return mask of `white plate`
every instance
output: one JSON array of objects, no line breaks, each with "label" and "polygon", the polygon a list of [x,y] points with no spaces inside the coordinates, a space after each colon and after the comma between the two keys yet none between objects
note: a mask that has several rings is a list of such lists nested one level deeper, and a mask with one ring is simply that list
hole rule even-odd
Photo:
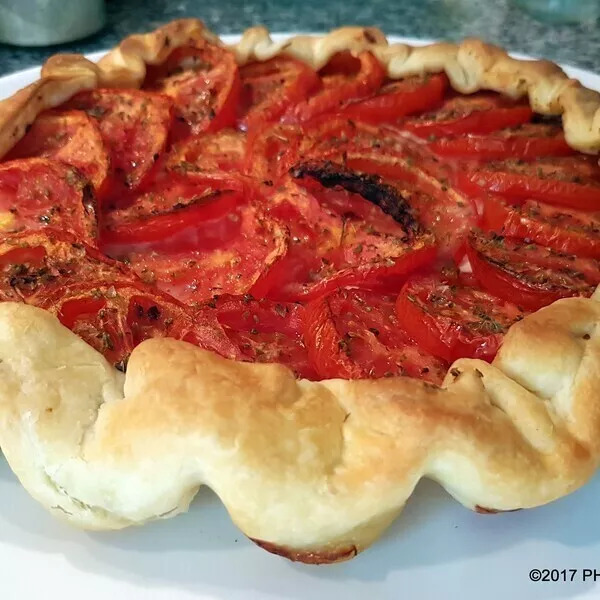
[{"label": "white plate", "polygon": [[[163,599],[305,599],[452,598],[470,599],[600,598],[600,475],[573,495],[538,509],[498,515],[479,515],[466,510],[432,482],[422,481],[398,520],[374,547],[346,564],[316,567],[294,564],[257,548],[235,529],[217,498],[206,490],[201,491],[188,514],[135,529],[106,533],[88,533],[75,530],[50,517],[22,488],[4,461],[0,456],[0,597],[8,599],[48,598],[102,600],[113,598],[136,600]],[[40,69],[30,69],[0,79],[0,97],[7,96],[36,77]],[[568,582],[530,582],[528,573],[533,569],[557,569],[553,575],[562,578],[564,569]],[[600,89],[600,76],[570,67],[569,72],[588,86]],[[584,581],[584,569],[597,570],[596,582],[588,572]]]}]

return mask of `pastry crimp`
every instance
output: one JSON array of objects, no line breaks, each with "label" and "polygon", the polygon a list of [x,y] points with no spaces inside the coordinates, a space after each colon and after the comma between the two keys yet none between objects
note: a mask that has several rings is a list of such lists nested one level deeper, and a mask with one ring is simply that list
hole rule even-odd
[{"label": "pastry crimp", "polygon": [[0,444],[8,462],[30,494],[56,515],[84,529],[113,529],[185,512],[201,484],[209,486],[220,497],[236,525],[260,546],[295,560],[316,563],[348,559],[371,544],[398,515],[421,477],[433,478],[470,510],[503,511],[542,505],[577,489],[591,477],[600,461],[600,376],[599,303],[594,299],[563,299],[512,326],[493,364],[461,358],[452,365],[442,388],[406,376],[376,380],[298,381],[285,366],[231,361],[186,343],[169,339],[151,339],[132,352],[126,376],[109,365],[104,358],[46,312],[23,304],[0,304]]},{"label": "pastry crimp", "polygon": [[[477,39],[467,39],[459,43],[446,42],[414,47],[396,43],[389,44],[381,31],[373,27],[342,27],[322,36],[296,36],[287,40],[274,42],[265,27],[254,27],[245,31],[240,41],[232,47],[239,63],[244,64],[255,60],[264,61],[280,54],[292,55],[316,68],[323,67],[336,52],[348,49],[355,54],[369,49],[385,67],[389,78],[396,79],[418,74],[446,72],[453,88],[466,95],[481,90],[493,90],[517,99],[527,95],[534,111],[544,115],[561,115],[566,140],[574,149],[596,155],[600,150],[600,94],[583,86],[577,81],[568,77],[557,64],[544,60],[525,60],[512,58],[502,49]],[[41,111],[60,105],[79,91],[99,87],[139,87],[144,79],[147,65],[161,64],[173,49],[203,37],[215,42],[219,40],[198,19],[183,19],[172,22],[149,33],[129,36],[96,64],[79,55],[54,55],[43,66],[41,79],[0,103],[0,156],[6,153],[24,134],[27,127]]]}]

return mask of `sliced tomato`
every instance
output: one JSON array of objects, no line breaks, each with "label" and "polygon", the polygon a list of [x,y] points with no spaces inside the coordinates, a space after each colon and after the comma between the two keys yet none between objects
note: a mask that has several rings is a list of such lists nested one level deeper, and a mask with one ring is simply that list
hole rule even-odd
[{"label": "sliced tomato", "polygon": [[511,160],[487,163],[483,165],[472,165],[458,171],[456,175],[456,184],[467,193],[479,195],[482,190],[502,194],[515,198],[540,200],[545,203],[587,211],[600,211],[600,168],[592,158],[579,155],[574,157],[554,158],[543,158],[531,163]]},{"label": "sliced tomato", "polygon": [[515,305],[474,287],[457,283],[450,284],[437,278],[429,277],[411,279],[406,283],[396,301],[396,313],[400,325],[420,347],[450,363],[459,358],[475,358],[491,361],[497,353],[505,333],[513,323],[523,318],[524,313]]},{"label": "sliced tomato", "polygon": [[121,303],[114,286],[109,287],[111,296],[113,289],[116,302],[109,302],[105,291],[93,285],[88,289],[77,288],[73,293],[67,290],[62,298],[48,306],[47,310],[56,315],[63,325],[71,330],[101,354],[112,364],[120,370],[125,371],[128,358],[134,347],[133,336],[128,324],[122,307],[112,306]]},{"label": "sliced tomato", "polygon": [[73,236],[61,231],[47,229],[42,232],[28,232],[4,237],[0,242],[0,301],[20,301],[39,306],[44,304],[48,298],[66,286],[92,281],[106,281],[113,282],[134,281],[138,278],[123,265],[107,258],[95,249],[80,242]]},{"label": "sliced tomato", "polygon": [[175,119],[172,135],[174,141],[182,139],[189,135],[204,132],[214,132],[234,125],[240,94],[240,77],[234,54],[226,48],[201,38],[190,45],[175,49],[161,65],[148,68],[144,88],[157,91],[173,98],[175,106]]},{"label": "sliced tomato", "polygon": [[322,84],[321,89],[307,99],[288,108],[283,117],[284,122],[305,122],[320,114],[335,112],[348,100],[367,96],[379,88],[385,77],[385,71],[379,62],[369,51],[360,53],[357,57],[353,57],[349,52],[342,52],[334,56],[326,67],[320,72]]},{"label": "sliced tomato", "polygon": [[96,89],[78,93],[67,103],[67,107],[84,111],[97,122],[103,140],[109,151],[112,168],[112,183],[117,188],[111,192],[116,195],[121,194],[125,190],[137,188],[145,181],[165,147],[172,118],[171,100],[165,96],[137,90],[109,89]]},{"label": "sliced tomato", "polygon": [[394,187],[398,195],[416,211],[417,218],[423,226],[434,234],[442,256],[452,257],[458,260],[462,257],[469,232],[478,224],[479,219],[474,201],[450,184],[452,173],[439,163],[428,164],[424,161],[359,151],[346,153],[346,165],[359,172],[375,174]]},{"label": "sliced tomato", "polygon": [[302,135],[295,153],[295,162],[304,161],[312,159],[322,159],[342,157],[349,149],[381,147],[383,135],[377,126],[332,115],[324,115],[313,119],[301,125]]},{"label": "sliced tomato", "polygon": [[137,293],[133,289],[134,294],[129,300],[127,320],[132,332],[134,344],[136,345],[147,339],[158,337],[169,337],[184,341],[214,352],[228,358],[243,358],[236,345],[230,342],[223,329],[219,324],[213,312],[204,308],[193,310],[189,309],[167,295],[157,291]]},{"label": "sliced tomato", "polygon": [[471,133],[476,134],[488,133],[509,127],[513,127],[530,121],[533,116],[533,112],[529,106],[522,102],[515,102],[498,94],[486,93],[480,93],[469,96],[457,95],[447,99],[436,111],[402,121],[401,127],[421,137],[427,138],[458,135]]},{"label": "sliced tomato", "polygon": [[143,245],[145,250],[172,250],[179,251],[187,249],[208,248],[224,243],[239,231],[239,219],[225,218],[233,214],[236,207],[246,201],[243,187],[239,179],[226,176],[191,172],[184,175],[172,174],[157,182],[134,200],[130,206],[105,213],[101,237],[101,246],[108,255],[121,254],[128,246]]},{"label": "sliced tomato", "polygon": [[276,362],[288,366],[298,377],[316,380],[319,376],[309,364],[307,352],[302,338],[305,308],[300,304],[275,302],[265,299],[257,300],[247,294],[243,296],[220,296],[208,302],[207,306],[213,309],[219,322],[233,343],[239,346],[243,355],[253,362]]},{"label": "sliced tomato", "polygon": [[303,124],[276,124],[249,136],[245,165],[245,172],[269,183],[280,180],[290,169],[295,164],[301,161],[320,158],[324,159],[341,157],[349,147],[356,149],[357,146],[372,148],[381,146],[382,136],[378,128],[372,125],[330,115],[316,117]]},{"label": "sliced tomato", "polygon": [[420,378],[435,384],[441,384],[447,369],[447,364],[418,347],[401,328],[395,313],[394,297],[363,290],[339,289],[312,302],[307,306],[305,336],[310,361],[321,377],[350,379],[386,377],[404,375]]},{"label": "sliced tomato", "polygon": [[188,342],[230,358],[239,358],[240,354],[237,348],[231,343],[218,323],[210,313],[193,313],[166,295],[159,292],[148,292],[135,285],[106,283],[100,284],[91,283],[66,288],[61,295],[45,308],[58,317],[61,322],[102,354],[110,363],[125,371],[128,358],[134,347],[146,339],[156,337],[170,337]]},{"label": "sliced tomato", "polygon": [[233,220],[239,227],[237,235],[210,248],[183,252],[150,252],[134,251],[122,256],[140,276],[144,280],[155,284],[160,288],[186,304],[203,302],[216,295],[225,294],[244,295],[264,277],[271,267],[287,250],[288,238],[287,231],[275,221],[263,215],[261,211],[252,206],[243,206],[223,218]]},{"label": "sliced tomato", "polygon": [[77,169],[68,165],[44,158],[31,158],[11,161],[0,165],[0,231],[11,232],[26,230],[38,230],[50,227],[74,233],[80,240],[95,246],[97,235],[96,199],[90,185]]},{"label": "sliced tomato", "polygon": [[[303,136],[295,153],[298,162],[320,160],[344,165],[352,170],[382,177],[386,181],[395,185],[395,179],[407,181],[417,179],[419,174],[425,175],[432,184],[437,180],[437,187],[444,193],[450,188],[449,195],[453,197],[462,195],[449,184],[454,176],[454,166],[443,162],[428,149],[425,143],[418,140],[398,128],[387,125],[380,127],[345,119],[331,118],[316,119],[303,126]],[[466,207],[471,212],[475,208],[473,203],[463,196],[457,200],[453,209]],[[432,222],[437,223],[440,218],[433,218]]]},{"label": "sliced tomato", "polygon": [[475,233],[470,236],[467,254],[475,278],[486,291],[505,300],[510,301],[528,310],[536,310],[561,298],[573,296],[590,296],[600,281],[600,269],[598,261],[587,258],[578,258],[535,244],[491,234],[487,235]]},{"label": "sliced tomato", "polygon": [[102,195],[109,171],[110,164],[108,151],[104,144],[100,131],[93,119],[81,111],[48,111],[39,115],[28,129],[26,134],[12,150],[5,156],[4,160],[33,157],[41,157],[53,159],[74,166],[92,184],[97,195]]},{"label": "sliced tomato", "polygon": [[174,146],[170,151],[166,161],[167,169],[190,172],[195,171],[205,172],[222,170],[228,172],[236,172],[241,171],[246,151],[246,136],[241,132],[230,129],[224,129],[218,132],[192,136]]},{"label": "sliced tomato", "polygon": [[240,115],[238,123],[243,130],[252,130],[275,121],[290,107],[306,99],[310,94],[321,86],[321,82],[316,72],[307,64],[288,56],[279,56],[264,62],[254,62],[241,67],[240,72],[242,88],[241,100],[239,109]]},{"label": "sliced tomato", "polygon": [[539,123],[525,123],[516,127],[501,130],[483,135],[472,134],[440,138],[429,143],[429,149],[438,156],[452,158],[471,158],[477,160],[517,159],[532,160],[545,156],[564,156],[575,154],[574,150],[567,144],[561,126],[557,124]]},{"label": "sliced tomato", "polygon": [[[374,181],[372,186],[336,165],[334,173],[329,170],[330,165],[317,164],[313,170],[308,162],[294,169],[295,176],[304,178],[294,191],[294,183],[277,191],[270,201],[270,214],[279,218],[289,227],[291,241],[286,254],[275,263],[260,283],[266,288],[258,291],[253,287],[251,291],[254,295],[264,294],[273,299],[294,301],[311,299],[343,286],[372,287],[389,278],[400,278],[432,262],[437,252],[432,236],[421,233],[419,225],[411,216],[402,199]],[[328,189],[311,180],[312,176],[321,177],[320,181],[329,187],[328,174],[335,174],[335,181],[346,187]],[[381,209],[382,204],[395,215],[388,215]],[[362,191],[363,197],[354,191]]]},{"label": "sliced tomato", "polygon": [[340,117],[372,123],[392,123],[402,117],[432,109],[440,103],[448,86],[448,79],[443,73],[434,75],[415,76],[385,84],[371,96],[365,99],[351,100],[340,111]]},{"label": "sliced tomato", "polygon": [[286,174],[297,159],[297,151],[303,131],[296,125],[284,124],[277,124],[249,132],[243,171],[270,186]]},{"label": "sliced tomato", "polygon": [[484,201],[482,226],[485,230],[492,231],[507,237],[529,240],[563,253],[596,258],[600,258],[600,216],[596,213],[590,213],[557,207],[531,200],[520,203],[507,201],[501,197],[489,195]]}]

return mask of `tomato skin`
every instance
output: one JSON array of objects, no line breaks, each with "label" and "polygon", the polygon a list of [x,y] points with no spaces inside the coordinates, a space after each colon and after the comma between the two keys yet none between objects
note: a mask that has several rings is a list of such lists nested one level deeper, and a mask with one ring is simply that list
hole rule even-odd
[{"label": "tomato skin", "polygon": [[135,346],[147,339],[155,337],[170,337],[188,342],[230,358],[241,358],[240,352],[230,341],[212,314],[203,311],[193,312],[167,295],[137,283],[88,282],[63,288],[44,308],[57,316],[62,323],[81,337],[89,344],[105,356],[107,360],[124,371],[129,355]]},{"label": "tomato skin", "polygon": [[234,126],[241,87],[239,71],[233,53],[227,49],[203,39],[196,40],[190,45],[181,47],[172,51],[163,64],[147,69],[144,87],[164,94],[172,98],[175,106],[175,118],[171,132],[171,140],[175,142],[202,132],[215,132],[225,128]]},{"label": "tomato skin", "polygon": [[441,137],[473,133],[478,134],[488,133],[508,127],[513,127],[532,120],[533,112],[529,106],[512,102],[499,95],[482,93],[469,96],[455,96],[450,98],[434,113],[406,120],[399,125],[419,137],[427,138],[431,136]]},{"label": "tomato skin", "polygon": [[105,193],[110,164],[109,156],[98,127],[92,119],[82,111],[65,111],[54,110],[41,113],[31,125],[27,133],[11,151],[4,157],[4,161],[22,158],[39,157],[52,159],[76,167],[80,173],[88,179],[93,186],[97,196],[101,196]]},{"label": "tomato skin", "polygon": [[450,362],[462,357],[482,359],[488,361],[493,360],[501,344],[504,334],[511,324],[525,316],[515,305],[502,302],[499,298],[475,288],[457,283],[451,285],[435,278],[427,277],[409,280],[403,288],[396,301],[396,313],[400,324],[409,335],[425,350]]},{"label": "tomato skin", "polygon": [[422,77],[416,76],[386,84],[379,89],[373,96],[360,100],[350,100],[339,112],[339,116],[343,118],[376,124],[387,122],[391,123],[402,117],[431,109],[441,102],[448,85],[447,77],[443,74]]},{"label": "tomato skin", "polygon": [[240,347],[241,353],[249,360],[256,362],[277,362],[285,365],[292,369],[297,377],[315,380],[319,378],[316,371],[309,365],[307,351],[302,338],[305,310],[302,305],[295,303],[281,303],[264,299],[258,300],[247,294],[242,296],[221,295],[209,301],[207,305],[216,315],[218,321],[234,344]]},{"label": "tomato skin", "polygon": [[[388,278],[398,279],[432,263],[437,253],[433,236],[424,232],[401,197],[374,177],[358,175],[342,166],[316,161],[298,164],[293,171],[294,181],[270,198],[271,216],[280,216],[289,229],[292,242],[285,255],[273,264],[262,283],[267,288],[266,295],[274,300],[301,301],[317,297],[341,286],[371,287]],[[257,290],[253,287],[250,293],[257,295]]]},{"label": "tomato skin", "polygon": [[435,165],[436,175],[430,173],[425,161],[399,157],[388,157],[359,151],[346,153],[346,162],[349,167],[360,172],[376,174],[397,189],[416,212],[420,223],[434,234],[442,256],[451,257],[458,261],[464,256],[466,240],[470,231],[480,223],[474,200],[450,185],[451,172],[440,170],[440,165]]},{"label": "tomato skin", "polygon": [[39,232],[26,232],[2,237],[0,241],[0,301],[16,301],[40,306],[44,304],[49,296],[65,286],[92,280],[114,281],[136,281],[136,276],[123,265],[108,258],[92,247],[84,244],[67,232],[49,229]]},{"label": "tomato skin", "polygon": [[242,88],[241,115],[238,121],[238,126],[245,131],[250,131],[274,122],[290,107],[304,101],[309,95],[320,87],[321,83],[317,73],[305,63],[288,56],[279,56],[262,63],[256,62],[241,67],[240,72]]},{"label": "tomato skin", "polygon": [[31,158],[19,159],[0,164],[0,215],[4,222],[0,225],[0,229],[8,232],[41,230],[50,227],[71,232],[88,245],[97,245],[97,204],[92,188],[78,170],[68,165],[44,158]]},{"label": "tomato skin", "polygon": [[452,137],[445,137],[434,140],[428,144],[429,149],[437,156],[451,158],[470,158],[481,161],[492,160],[513,159],[534,160],[541,156],[568,156],[576,153],[567,143],[560,127],[543,124],[525,124],[515,128],[503,130],[484,135],[471,134]]},{"label": "tomato skin", "polygon": [[118,196],[128,191],[138,188],[151,176],[155,163],[166,147],[168,131],[172,121],[172,100],[163,95],[137,90],[107,89],[99,88],[78,93],[66,103],[66,107],[84,111],[96,121],[105,145],[109,150],[111,165],[111,189],[106,193]]},{"label": "tomato skin", "polygon": [[304,335],[311,363],[323,378],[339,378],[351,379],[374,378],[404,375],[421,378],[432,383],[440,384],[447,370],[447,363],[418,348],[399,325],[394,310],[394,298],[370,291],[341,288],[308,303],[306,315]]},{"label": "tomato skin", "polygon": [[529,240],[562,253],[593,258],[600,258],[600,219],[596,214],[562,209],[531,200],[522,203],[508,202],[502,198],[490,195],[484,198],[482,228],[487,231],[492,231],[507,237]]},{"label": "tomato skin", "polygon": [[190,205],[182,210],[175,210],[136,221],[124,222],[104,231],[100,240],[102,249],[108,256],[118,256],[126,253],[137,246],[143,247],[145,252],[158,251],[173,251],[178,252],[188,250],[210,249],[226,242],[239,232],[239,225],[228,217],[235,214],[236,207],[242,203],[241,197],[233,191],[215,195],[204,203]]},{"label": "tomato skin", "polygon": [[[437,248],[428,241],[417,243],[402,256],[395,259],[363,264],[338,270],[314,282],[302,283],[287,280],[286,275],[294,271],[294,260],[292,256],[288,261],[286,256],[274,265],[269,273],[269,280],[267,296],[280,301],[309,301],[325,295],[342,287],[352,287],[368,289],[377,288],[388,279],[392,279],[396,282],[416,271],[424,269],[432,264],[437,254]],[[253,287],[251,293],[256,293]]]},{"label": "tomato skin", "polygon": [[120,254],[135,245],[143,245],[146,251],[155,250],[179,250],[214,247],[217,233],[224,236],[222,243],[228,240],[227,230],[233,233],[239,229],[233,220],[229,220],[230,227],[218,227],[222,220],[250,198],[250,194],[241,178],[231,177],[221,172],[192,172],[186,173],[168,172],[163,174],[127,207],[113,210],[104,215],[100,242],[103,249],[110,255]]},{"label": "tomato skin", "polygon": [[574,296],[590,296],[600,281],[600,270],[598,261],[562,254],[535,244],[529,244],[495,235],[472,234],[467,247],[467,256],[475,277],[484,290],[507,301],[512,302],[528,310],[536,310],[562,298]]},{"label": "tomato skin", "polygon": [[[188,305],[200,303],[222,294],[242,295],[251,292],[258,297],[253,288],[261,286],[261,280],[273,264],[287,251],[287,230],[256,206],[250,204],[240,206],[233,212],[206,225],[216,230],[217,235],[211,239],[208,247],[202,247],[206,240],[200,240],[196,249],[181,251],[175,250],[146,252],[144,248],[132,248],[122,258],[128,262],[141,279],[150,283]],[[234,225],[233,235],[226,239],[230,232],[228,220]],[[265,286],[264,293],[269,289]]]},{"label": "tomato skin", "polygon": [[[385,73],[379,61],[368,51],[359,54],[356,58],[359,62],[359,69],[357,73],[346,73],[342,67],[342,73],[335,73],[335,66],[332,73],[322,74],[323,87],[316,93],[305,100],[289,108],[284,114],[282,118],[284,122],[291,123],[305,122],[319,115],[337,111],[343,103],[352,98],[360,98],[368,95],[379,88],[384,79]],[[334,57],[330,63],[351,61],[353,57],[343,54]]]},{"label": "tomato skin", "polygon": [[166,169],[177,171],[189,171],[196,170],[204,172],[213,171],[239,172],[242,168],[246,149],[246,136],[241,132],[230,129],[223,129],[215,133],[200,134],[190,137],[171,148],[165,162]]},{"label": "tomato skin", "polygon": [[243,172],[251,176],[267,185],[271,186],[285,175],[295,162],[302,132],[298,126],[287,124],[276,124],[262,129],[257,129],[248,133],[246,152],[244,160]]},{"label": "tomato skin", "polygon": [[244,172],[269,183],[275,183],[282,179],[295,164],[301,161],[318,158],[328,159],[329,158],[338,159],[348,147],[354,147],[355,143],[369,148],[380,143],[381,137],[379,128],[369,124],[338,117],[334,115],[320,115],[304,123],[279,123],[257,132],[249,132]]},{"label": "tomato skin", "polygon": [[488,163],[484,165],[468,165],[457,171],[455,177],[456,185],[467,194],[481,195],[482,191],[496,193],[518,199],[532,199],[558,206],[563,206],[585,211],[600,211],[600,168],[589,163],[587,158],[578,157],[551,158],[541,159],[532,164],[515,161],[504,161]]}]

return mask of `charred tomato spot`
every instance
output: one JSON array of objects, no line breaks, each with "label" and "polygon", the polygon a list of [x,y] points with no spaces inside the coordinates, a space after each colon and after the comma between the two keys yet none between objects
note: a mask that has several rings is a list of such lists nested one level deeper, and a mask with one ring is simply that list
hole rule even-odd
[{"label": "charred tomato spot", "polygon": [[408,233],[414,236],[421,234],[423,230],[413,210],[396,188],[383,182],[382,177],[357,172],[330,161],[308,161],[296,165],[289,171],[294,178],[301,179],[307,177],[313,178],[326,188],[340,187],[349,192],[358,194],[370,202],[376,205],[402,225]]}]

